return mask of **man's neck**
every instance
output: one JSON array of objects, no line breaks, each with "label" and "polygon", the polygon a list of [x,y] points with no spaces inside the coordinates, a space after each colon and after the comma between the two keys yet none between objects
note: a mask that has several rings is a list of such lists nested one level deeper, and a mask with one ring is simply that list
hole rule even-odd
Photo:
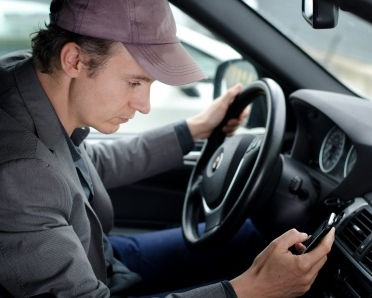
[{"label": "man's neck", "polygon": [[59,119],[67,133],[70,137],[74,129],[78,126],[73,116],[74,114],[70,106],[69,95],[69,91],[70,79],[63,78],[57,74],[58,71],[56,71],[52,74],[45,74],[36,69],[37,76],[40,82],[43,89],[51,103]]}]

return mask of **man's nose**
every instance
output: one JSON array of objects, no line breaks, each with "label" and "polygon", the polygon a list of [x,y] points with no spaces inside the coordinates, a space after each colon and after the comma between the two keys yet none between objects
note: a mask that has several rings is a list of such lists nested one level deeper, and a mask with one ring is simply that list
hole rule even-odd
[{"label": "man's nose", "polygon": [[131,101],[131,107],[136,110],[144,114],[148,114],[150,112],[151,108],[150,99],[150,95],[148,94],[146,94],[142,96],[139,96]]}]

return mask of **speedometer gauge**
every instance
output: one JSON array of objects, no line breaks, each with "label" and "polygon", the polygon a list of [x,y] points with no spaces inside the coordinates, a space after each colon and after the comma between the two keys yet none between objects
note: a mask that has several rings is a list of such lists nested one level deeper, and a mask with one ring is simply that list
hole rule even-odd
[{"label": "speedometer gauge", "polygon": [[322,143],[319,156],[319,161],[320,169],[325,173],[332,171],[336,166],[342,156],[344,150],[346,137],[344,133],[337,127],[333,127],[327,134]]},{"label": "speedometer gauge", "polygon": [[354,166],[356,162],[357,158],[357,156],[356,151],[354,146],[351,146],[347,155],[344,168],[344,177],[346,177],[350,172]]}]

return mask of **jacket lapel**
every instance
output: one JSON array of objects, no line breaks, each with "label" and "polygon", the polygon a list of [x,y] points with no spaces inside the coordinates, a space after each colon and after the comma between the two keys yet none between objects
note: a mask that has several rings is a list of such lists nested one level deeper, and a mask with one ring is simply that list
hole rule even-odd
[{"label": "jacket lapel", "polygon": [[38,79],[32,63],[32,59],[27,59],[23,62],[16,66],[15,72],[15,76],[18,88],[25,105],[30,115],[34,122],[37,136],[40,140],[49,150],[58,161],[59,170],[66,174],[64,175],[66,179],[70,180],[71,184],[76,186],[76,190],[81,194],[88,209],[95,213],[86,197],[75,168],[66,139],[64,129],[54,109],[42,87]]},{"label": "jacket lapel", "polygon": [[80,196],[83,200],[91,226],[91,247],[88,251],[88,257],[92,260],[92,265],[98,279],[106,282],[106,273],[105,262],[102,249],[102,235],[103,233],[101,224],[95,212],[90,204],[81,184],[66,139],[66,134],[62,125],[59,120],[55,111],[46,94],[42,88],[33,66],[31,57],[22,63],[18,64],[14,71],[14,74],[21,97],[28,112],[34,123],[35,128],[35,132],[38,138],[38,149],[46,160],[48,160],[62,172],[70,187],[74,199]]}]

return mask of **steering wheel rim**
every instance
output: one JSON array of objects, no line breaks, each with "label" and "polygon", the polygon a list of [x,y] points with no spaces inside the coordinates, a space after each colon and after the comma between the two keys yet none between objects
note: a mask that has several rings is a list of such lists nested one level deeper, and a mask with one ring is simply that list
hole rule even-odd
[{"label": "steering wheel rim", "polygon": [[[257,206],[259,196],[262,192],[264,183],[273,169],[279,156],[285,131],[286,109],[284,94],[281,88],[273,79],[263,78],[252,83],[243,90],[235,99],[228,111],[225,118],[208,139],[203,149],[200,157],[191,174],[186,193],[182,215],[182,229],[184,238],[188,246],[194,249],[201,249],[224,243],[235,234],[247,217],[254,211]],[[264,136],[260,139],[251,135],[237,136],[227,140],[222,132],[222,128],[228,120],[239,115],[243,109],[259,95],[264,95],[267,106],[267,117]],[[204,212],[206,226],[204,232],[199,233],[198,228],[200,210]]]}]

